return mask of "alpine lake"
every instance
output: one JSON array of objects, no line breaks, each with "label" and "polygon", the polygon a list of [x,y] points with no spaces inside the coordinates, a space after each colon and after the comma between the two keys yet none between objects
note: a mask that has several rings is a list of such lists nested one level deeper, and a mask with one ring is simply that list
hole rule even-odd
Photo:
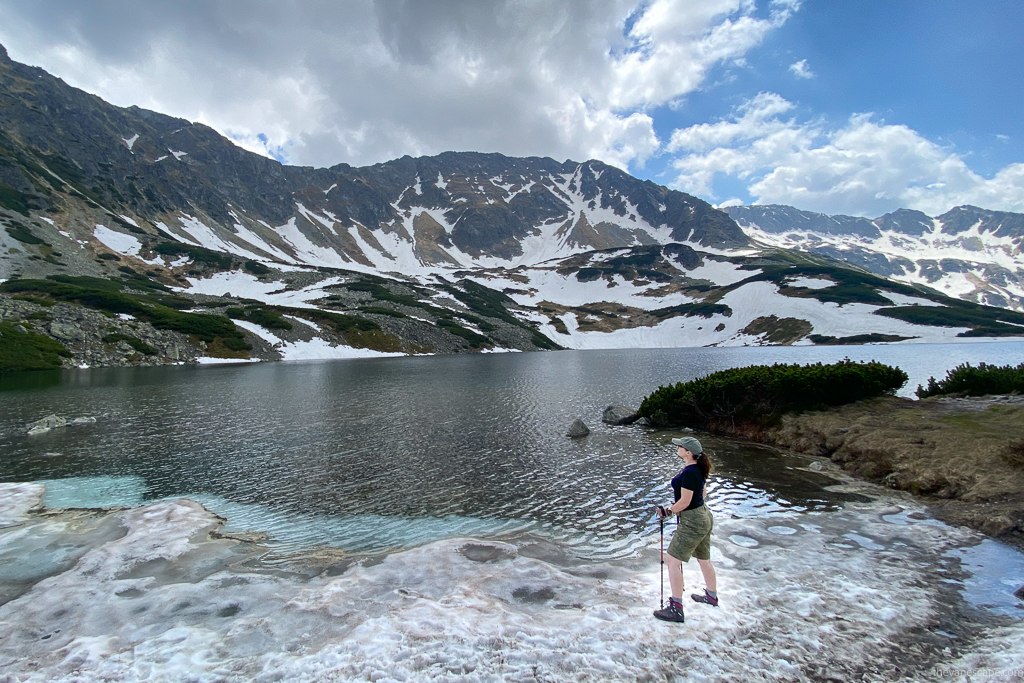
[{"label": "alpine lake", "polygon": [[[186,497],[225,519],[222,533],[261,532],[255,561],[306,581],[341,575],[362,561],[371,566],[390,556],[456,539],[519,545],[521,553],[562,569],[602,565],[641,575],[655,607],[657,599],[659,525],[653,509],[671,498],[668,481],[681,467],[669,441],[681,433],[601,424],[602,410],[613,403],[636,407],[653,389],[727,368],[759,364],[875,360],[902,368],[911,378],[899,395],[910,397],[916,387],[962,363],[1018,364],[1024,359],[1024,341],[853,346],[708,348],[571,351],[138,368],[102,368],[9,374],[0,377],[0,481],[45,483],[43,503],[48,510],[133,507]],[[937,603],[952,605],[937,636],[914,636],[920,666],[937,667],[954,655],[966,656],[985,629],[1021,629],[1024,610],[1012,590],[1024,581],[1024,555],[974,532],[949,528],[942,540],[913,541],[912,525],[936,535],[944,527],[908,496],[846,478],[836,469],[808,467],[814,459],[750,443],[698,434],[716,464],[707,499],[716,519],[715,553],[723,596],[736,572],[767,572],[756,552],[786,552],[774,575],[849,572],[852,583],[882,580],[869,555],[878,551],[913,565]],[[58,562],[26,583],[23,558],[0,543],[0,583],[25,585],[0,591],[7,600],[21,596],[39,577],[68,569]],[[25,425],[49,414],[93,420],[29,436]],[[346,561],[323,560],[314,570],[294,570],[295,560],[328,550]],[[582,418],[592,432],[579,440],[564,436],[574,418]],[[856,560],[823,565],[823,550],[850,553]],[[542,602],[548,593],[518,590],[528,603]],[[686,568],[688,587],[700,582],[693,562]],[[854,673],[864,664],[841,664]]]}]

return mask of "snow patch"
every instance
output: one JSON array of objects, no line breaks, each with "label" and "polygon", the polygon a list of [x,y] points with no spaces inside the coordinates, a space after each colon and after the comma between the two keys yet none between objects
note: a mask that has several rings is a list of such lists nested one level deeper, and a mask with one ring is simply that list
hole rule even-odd
[{"label": "snow patch", "polygon": [[113,230],[103,225],[97,224],[93,234],[95,238],[111,250],[124,255],[138,256],[142,245],[140,241],[133,236]]},{"label": "snow patch", "polygon": [[787,282],[788,285],[792,287],[799,287],[811,289],[822,289],[835,286],[835,282],[827,279],[803,277],[798,277]]},{"label": "snow patch", "polygon": [[235,325],[245,329],[268,342],[276,350],[282,354],[282,360],[314,360],[389,357],[405,355],[401,353],[383,352],[341,345],[332,345],[324,339],[317,337],[309,341],[298,341],[290,342],[281,339],[268,330],[254,323],[242,320],[234,320]]}]

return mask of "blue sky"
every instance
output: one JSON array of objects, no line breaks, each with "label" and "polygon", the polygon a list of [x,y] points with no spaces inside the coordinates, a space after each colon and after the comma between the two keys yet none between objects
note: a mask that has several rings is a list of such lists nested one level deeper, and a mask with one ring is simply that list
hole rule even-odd
[{"label": "blue sky", "polygon": [[1024,32],[1024,2],[992,0],[970,3],[947,0],[525,0],[251,0],[242,7],[229,0],[130,1],[0,0],[0,40],[16,60],[34,64],[121,107],[134,104],[211,125],[244,147],[292,163],[321,166],[344,162],[359,166],[403,156],[470,150],[582,160],[594,157],[717,204],[783,203],[814,211],[874,216],[905,206],[936,215],[962,203],[1024,213],[1024,63],[1017,43]]},{"label": "blue sky", "polygon": [[[987,177],[1024,158],[1024,62],[1020,48],[1024,27],[1024,3],[993,0],[976,4],[947,0],[892,2],[819,1],[804,2],[797,13],[746,55],[745,65],[719,64],[712,70],[705,86],[686,97],[684,103],[652,112],[658,137],[667,138],[676,129],[727,117],[736,106],[760,92],[774,92],[796,105],[791,115],[803,120],[822,119],[840,128],[852,114],[870,112],[878,121],[905,125],[927,139],[962,157],[973,171]],[[671,159],[661,155],[634,173],[662,182],[672,180]],[[751,199],[742,181],[722,175],[715,184],[718,194]],[[805,66],[803,78],[790,68],[801,61]]]}]

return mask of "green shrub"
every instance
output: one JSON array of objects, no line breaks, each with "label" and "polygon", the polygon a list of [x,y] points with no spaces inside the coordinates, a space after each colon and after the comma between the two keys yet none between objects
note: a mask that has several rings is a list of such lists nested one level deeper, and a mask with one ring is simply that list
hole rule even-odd
[{"label": "green shrub", "polygon": [[0,206],[22,214],[26,216],[29,216],[28,199],[23,193],[11,188],[0,184]]},{"label": "green shrub", "polygon": [[869,333],[865,334],[840,337],[812,334],[807,336],[809,340],[818,345],[852,345],[874,343],[884,343],[904,341],[912,338],[895,335],[891,335],[879,333]]},{"label": "green shrub", "polygon": [[25,244],[34,245],[48,245],[48,243],[33,234],[28,228],[21,224],[4,225],[4,227],[7,233],[16,240]]},{"label": "green shrub", "polygon": [[316,323],[326,324],[334,329],[337,333],[342,334],[352,331],[363,331],[380,330],[379,324],[361,317],[335,313],[331,313],[313,309],[301,309],[281,308],[281,310]]},{"label": "green shrub", "polygon": [[962,364],[947,372],[946,378],[937,382],[934,377],[929,377],[927,389],[918,385],[916,395],[920,398],[941,395],[982,396],[982,395],[1020,393],[1024,392],[1024,363],[1015,367],[1010,365],[998,366],[981,363],[976,367],[966,364]]},{"label": "green shrub", "polygon": [[726,305],[722,304],[700,303],[687,303],[651,310],[650,314],[660,318],[665,318],[680,315],[688,317],[700,317],[709,319],[715,315],[723,315],[727,317],[731,317],[733,311]]},{"label": "green shrub", "polygon": [[46,307],[52,307],[57,303],[53,299],[36,297],[27,295],[13,295],[12,298],[16,300],[20,300],[25,301]]},{"label": "green shrub", "polygon": [[231,255],[197,246],[189,245],[177,242],[161,242],[154,247],[154,252],[168,256],[187,255],[194,263],[207,265],[222,270],[229,270],[232,266],[232,259]]},{"label": "green shrub", "polygon": [[515,303],[511,298],[499,291],[486,287],[468,279],[464,279],[458,283],[464,289],[448,286],[442,288],[477,314],[498,319],[521,328],[525,325],[509,313],[506,307]]},{"label": "green shrub", "polygon": [[441,319],[436,322],[437,327],[466,340],[471,348],[478,348],[485,344],[490,344],[490,339],[461,326],[449,319]]},{"label": "green shrub", "polygon": [[272,272],[270,268],[256,261],[248,260],[244,264],[244,269],[253,274],[259,276],[268,274]]},{"label": "green shrub", "polygon": [[51,276],[45,280],[11,280],[0,284],[0,291],[11,293],[45,294],[55,299],[75,303],[98,310],[110,316],[123,313],[151,323],[157,328],[176,331],[188,335],[194,335],[201,341],[212,343],[219,338],[229,348],[236,351],[250,349],[241,333],[228,318],[222,316],[182,312],[161,302],[176,304],[189,301],[176,297],[156,297],[122,292],[123,283],[94,277]]},{"label": "green shrub", "polygon": [[281,312],[272,308],[256,307],[251,307],[244,309],[234,307],[226,309],[225,313],[229,318],[245,320],[256,324],[267,329],[274,329],[291,330],[293,327],[292,323],[282,318]]},{"label": "green shrub", "polygon": [[[373,299],[413,307],[428,309],[434,309],[431,305],[423,302],[414,296],[395,294],[382,284],[383,280],[368,275],[359,281],[345,285],[348,290],[366,292],[370,294]],[[415,293],[416,288],[411,287]]]},{"label": "green shrub", "polygon": [[124,341],[134,348],[137,352],[147,355],[156,355],[158,351],[141,340],[135,337],[119,333],[111,333],[103,337],[103,341],[109,344],[113,344],[120,341]]},{"label": "green shrub", "polygon": [[964,302],[950,301],[948,306],[910,306],[879,309],[875,314],[893,318],[920,325],[952,327],[966,327],[971,329],[958,335],[963,337],[984,336],[1021,336],[1024,332],[1020,325],[1024,324],[1024,314],[1014,311]]},{"label": "green shrub", "polygon": [[408,317],[405,314],[395,310],[383,307],[367,306],[362,306],[359,310],[363,312],[376,314],[399,318],[404,318]]},{"label": "green shrub", "polygon": [[10,321],[0,321],[0,372],[22,370],[37,370],[59,368],[61,364],[61,357],[70,357],[71,353],[60,343],[46,336],[25,330]]},{"label": "green shrub", "polygon": [[[534,345],[541,349],[554,350],[559,350],[563,348],[554,342],[542,333],[535,330],[532,335],[531,340]],[[559,319],[558,322],[562,322]]]},{"label": "green shrub", "polygon": [[753,366],[725,370],[688,382],[660,388],[644,399],[638,412],[658,427],[685,426],[713,431],[742,423],[769,427],[785,413],[826,408],[892,392],[903,386],[908,378],[903,370],[876,362],[856,363],[847,359],[835,364]]}]

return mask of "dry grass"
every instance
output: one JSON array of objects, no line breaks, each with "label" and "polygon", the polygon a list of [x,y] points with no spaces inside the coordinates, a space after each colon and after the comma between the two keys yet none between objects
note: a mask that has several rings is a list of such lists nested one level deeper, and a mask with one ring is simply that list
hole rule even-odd
[{"label": "dry grass", "polygon": [[796,451],[828,457],[853,474],[930,499],[938,514],[949,521],[973,527],[1024,547],[1024,397],[988,397],[976,399],[933,398],[916,401],[884,396],[825,411],[784,416],[781,426],[756,435],[758,439]]}]

